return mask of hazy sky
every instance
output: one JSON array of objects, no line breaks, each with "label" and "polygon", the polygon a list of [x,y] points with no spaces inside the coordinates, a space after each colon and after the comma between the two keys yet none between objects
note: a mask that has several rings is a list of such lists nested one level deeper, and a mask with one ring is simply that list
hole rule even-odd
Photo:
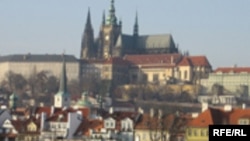
[{"label": "hazy sky", "polygon": [[[161,34],[168,33],[172,34],[175,42],[182,51],[189,51],[190,55],[206,55],[214,69],[220,66],[232,66],[236,64],[239,66],[250,66],[250,0],[116,0],[115,5],[117,18],[122,20],[123,26],[123,33],[132,34],[136,10],[138,11],[139,21],[139,34]],[[37,54],[60,54],[64,51],[68,54],[72,54],[79,58],[82,33],[85,25],[88,8],[90,6],[92,23],[96,37],[101,25],[102,15],[103,11],[108,12],[110,0],[23,0],[0,0],[0,55],[15,54],[24,54],[28,53]]]}]

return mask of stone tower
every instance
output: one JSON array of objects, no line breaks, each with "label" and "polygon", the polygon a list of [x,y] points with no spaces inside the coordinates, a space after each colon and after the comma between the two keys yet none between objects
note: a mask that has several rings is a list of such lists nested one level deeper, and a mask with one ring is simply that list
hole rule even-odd
[{"label": "stone tower", "polygon": [[99,56],[97,57],[102,58],[108,58],[115,55],[112,54],[114,54],[113,49],[115,45],[116,41],[118,37],[121,33],[121,22],[118,23],[117,20],[117,18],[115,14],[114,0],[111,0],[111,4],[110,5],[108,17],[105,20],[105,12],[103,15],[103,19],[100,31],[99,38],[99,43],[98,48]]}]

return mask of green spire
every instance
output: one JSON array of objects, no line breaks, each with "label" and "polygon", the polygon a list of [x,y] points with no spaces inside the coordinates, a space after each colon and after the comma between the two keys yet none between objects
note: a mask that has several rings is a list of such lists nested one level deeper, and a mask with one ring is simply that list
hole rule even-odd
[{"label": "green spire", "polygon": [[62,68],[61,77],[60,81],[59,92],[67,93],[67,82],[66,69],[65,60],[63,55],[63,61]]},{"label": "green spire", "polygon": [[114,0],[111,0],[110,8],[109,11],[109,15],[107,19],[107,24],[110,25],[116,25],[117,23],[116,24],[117,20],[115,14]]},{"label": "green spire", "polygon": [[139,29],[138,22],[138,13],[136,12],[135,22],[134,27],[134,32],[133,30],[134,33],[133,34],[137,36],[139,32],[138,29],[139,31],[138,27]]}]

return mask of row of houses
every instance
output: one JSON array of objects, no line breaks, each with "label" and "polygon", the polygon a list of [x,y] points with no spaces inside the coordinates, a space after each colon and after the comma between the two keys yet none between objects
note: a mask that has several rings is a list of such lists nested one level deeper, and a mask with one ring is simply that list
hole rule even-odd
[{"label": "row of houses", "polygon": [[224,105],[224,107],[210,107],[206,104],[202,104],[201,111],[197,111],[196,113],[187,113],[178,112],[165,114],[160,110],[154,110],[152,108],[149,112],[145,113],[140,108],[136,111],[131,112],[121,111],[107,111],[101,110],[93,116],[89,108],[85,107],[86,108],[67,107],[57,108],[52,106],[44,107],[37,107],[33,109],[17,108],[15,110],[11,110],[2,108],[0,111],[0,140],[7,141],[18,141],[22,140],[29,141],[46,141],[63,140],[78,141],[82,140],[95,141],[142,141],[140,140],[149,141],[155,140],[170,141],[208,141],[209,135],[209,125],[250,125],[250,110],[244,106],[240,107],[233,107],[230,105]]}]

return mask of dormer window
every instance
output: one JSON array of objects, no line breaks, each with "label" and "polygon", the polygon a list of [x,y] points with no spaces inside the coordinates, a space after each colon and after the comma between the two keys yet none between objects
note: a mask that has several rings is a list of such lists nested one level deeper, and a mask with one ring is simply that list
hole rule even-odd
[{"label": "dormer window", "polygon": [[243,125],[249,125],[249,119],[239,119],[238,124]]}]

